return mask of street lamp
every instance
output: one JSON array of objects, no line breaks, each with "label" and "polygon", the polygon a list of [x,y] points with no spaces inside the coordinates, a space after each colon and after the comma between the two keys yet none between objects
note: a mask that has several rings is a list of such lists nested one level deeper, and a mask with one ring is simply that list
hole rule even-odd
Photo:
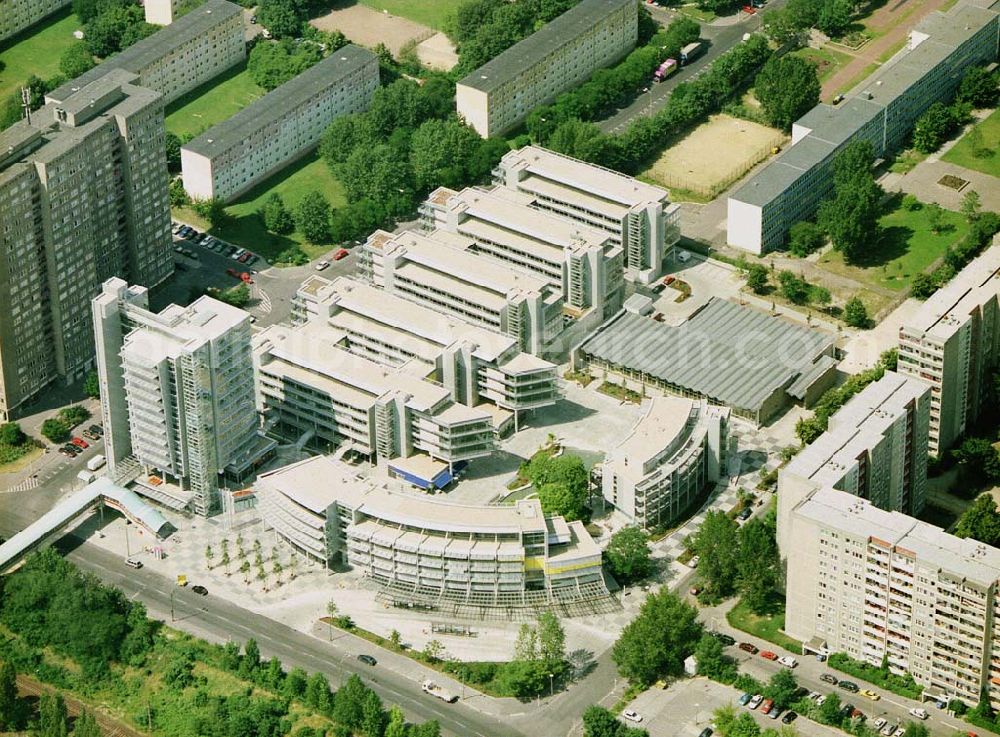
[{"label": "street lamp", "polygon": [[172,587],[170,595],[170,607],[171,623],[175,622],[174,603],[174,596],[176,591]]},{"label": "street lamp", "polygon": [[552,697],[554,693],[553,682],[553,678],[554,674],[553,673],[549,673],[550,685],[550,698]]}]

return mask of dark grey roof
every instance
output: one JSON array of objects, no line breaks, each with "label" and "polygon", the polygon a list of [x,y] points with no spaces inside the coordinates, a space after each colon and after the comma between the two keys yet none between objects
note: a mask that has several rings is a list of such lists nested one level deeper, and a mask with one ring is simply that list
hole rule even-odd
[{"label": "dark grey roof", "polygon": [[757,412],[774,391],[794,386],[800,376],[814,373],[816,362],[833,347],[834,337],[727,301],[714,298],[680,326],[670,326],[645,317],[621,311],[580,346],[581,352],[612,364],[641,372],[733,408]]},{"label": "dark grey roof", "polygon": [[637,0],[583,0],[556,18],[531,35],[516,44],[462,79],[459,84],[486,92],[491,91],[534,66],[555,49],[574,40],[596,24],[598,20]]},{"label": "dark grey roof", "polygon": [[184,145],[184,149],[212,158],[246,141],[251,134],[286,116],[290,110],[336,84],[342,79],[368,64],[376,61],[377,57],[372,52],[350,43],[233,115]]},{"label": "dark grey roof", "polygon": [[199,36],[209,29],[226,21],[235,15],[240,15],[243,9],[228,0],[207,0],[204,5],[184,15],[165,27],[103,62],[87,72],[46,94],[46,100],[61,101],[82,87],[106,74],[110,68],[118,68],[139,73],[194,37]]}]

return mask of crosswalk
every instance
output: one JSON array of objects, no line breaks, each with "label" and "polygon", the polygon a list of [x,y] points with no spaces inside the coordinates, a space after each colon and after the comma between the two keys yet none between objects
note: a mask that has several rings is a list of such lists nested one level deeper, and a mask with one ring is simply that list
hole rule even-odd
[{"label": "crosswalk", "polygon": [[256,288],[258,299],[258,303],[256,307],[257,311],[263,314],[270,314],[272,311],[272,302],[270,296],[264,290],[257,286]]},{"label": "crosswalk", "polygon": [[4,489],[0,489],[0,493],[10,493],[31,490],[39,487],[40,482],[36,475],[35,477],[30,477],[11,487]]}]

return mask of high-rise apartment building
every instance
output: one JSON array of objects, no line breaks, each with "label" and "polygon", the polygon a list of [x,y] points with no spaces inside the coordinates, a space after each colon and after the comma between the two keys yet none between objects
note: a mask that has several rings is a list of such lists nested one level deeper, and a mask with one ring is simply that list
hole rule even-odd
[{"label": "high-rise apartment building", "polygon": [[484,254],[514,270],[525,272],[543,280],[562,294],[566,314],[578,319],[588,313],[599,322],[610,317],[621,308],[624,300],[624,270],[622,245],[616,245],[607,232],[531,207],[531,196],[499,187],[491,189],[467,188],[459,192],[442,187],[431,193],[420,209],[425,228],[437,228],[472,239],[472,252]]},{"label": "high-rise apartment building", "polygon": [[991,247],[969,264],[947,284],[930,297],[915,315],[899,328],[898,371],[927,383],[931,389],[930,430],[930,453],[939,455],[947,450],[978,417],[989,397],[989,377],[1000,363],[1000,236]]},{"label": "high-rise apartment building", "polygon": [[829,419],[827,431],[799,453],[780,473],[779,516],[794,507],[802,490],[819,486],[834,488],[868,500],[878,508],[917,516],[924,507],[927,472],[928,438],[931,393],[928,385],[894,372],[887,372],[880,380],[871,384],[851,399]]},{"label": "high-rise apartment building", "polygon": [[680,237],[680,205],[670,203],[668,191],[612,170],[569,157],[537,146],[528,146],[504,155],[494,173],[494,184],[528,195],[531,207],[551,212],[607,233],[615,245],[622,248],[626,279],[649,284],[660,276],[673,247]]},{"label": "high-rise apartment building", "polygon": [[228,201],[249,189],[317,145],[325,130],[335,118],[366,110],[379,83],[379,63],[374,53],[350,43],[181,147],[181,158],[185,191],[193,198]]},{"label": "high-rise apartment building", "polygon": [[0,4],[0,42],[11,37],[57,11],[70,5],[72,0],[3,0]]},{"label": "high-rise apartment building", "polygon": [[359,258],[359,271],[363,278],[389,293],[515,339],[523,350],[539,356],[562,330],[562,291],[553,288],[548,281],[537,276],[513,269],[473,250],[476,242],[471,238],[440,230],[428,232],[409,231],[393,234],[379,230],[369,235]]},{"label": "high-rise apartment building", "polygon": [[185,93],[210,80],[246,58],[246,47],[242,8],[226,0],[208,0],[204,4],[148,37],[139,41],[85,73],[67,82],[45,95],[46,102],[62,102],[89,84],[114,69],[123,70],[136,75],[134,83],[160,93],[164,105],[168,105]]},{"label": "high-rise apartment building", "polygon": [[791,146],[736,190],[728,199],[727,244],[759,254],[782,247],[792,224],[812,217],[820,201],[829,196],[834,184],[830,169],[837,154],[853,140],[869,140],[878,158],[894,151],[906,140],[917,119],[934,103],[947,100],[956,90],[966,69],[997,60],[1000,28],[1000,0],[966,0],[944,12],[938,11],[927,16],[910,33],[907,45],[869,77],[847,99],[836,107],[821,103],[794,124]]},{"label": "high-rise apartment building", "polygon": [[582,0],[578,4],[460,80],[456,88],[457,113],[484,138],[503,134],[518,125],[538,106],[552,101],[561,93],[582,83],[597,70],[617,62],[635,46],[638,35],[638,13],[636,3],[631,0]]},{"label": "high-rise apartment building", "polygon": [[90,302],[106,280],[117,275],[152,288],[173,273],[164,135],[163,101],[158,93],[133,85],[135,75],[114,69],[60,103],[48,104],[0,134],[0,417],[7,418],[56,380],[79,380],[93,364],[93,335]]},{"label": "high-rise apartment building", "polygon": [[149,311],[147,289],[128,285],[120,278],[106,281],[103,293],[92,300],[107,456],[112,476],[124,475],[131,466],[162,481],[174,482],[190,496],[189,505],[197,514],[208,515],[220,510],[219,488],[227,485],[227,478],[238,479],[259,460],[266,447],[259,436],[255,402],[249,313],[209,297],[200,298],[185,308],[172,304],[159,313]]}]

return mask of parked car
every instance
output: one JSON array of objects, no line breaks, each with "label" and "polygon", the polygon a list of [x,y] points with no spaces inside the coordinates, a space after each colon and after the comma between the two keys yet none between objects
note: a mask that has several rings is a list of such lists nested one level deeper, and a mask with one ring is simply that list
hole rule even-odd
[{"label": "parked car", "polygon": [[744,522],[749,519],[753,511],[751,507],[746,507],[738,514],[736,519],[739,521]]},{"label": "parked car", "polygon": [[356,657],[360,662],[364,663],[370,666],[374,666],[377,664],[377,660],[373,656],[366,654],[360,654]]},{"label": "parked car", "polygon": [[245,252],[237,258],[237,261],[244,264],[249,260],[252,254]]},{"label": "parked car", "polygon": [[752,698],[752,694],[748,692],[744,692],[738,699],[738,704],[741,706],[745,706],[749,703]]},{"label": "parked car", "polygon": [[59,453],[69,458],[75,458],[78,449],[70,450],[67,446],[63,446],[58,449]]},{"label": "parked car", "polygon": [[773,661],[777,661],[778,657],[774,652],[767,650],[760,652],[760,656],[765,659]]},{"label": "parked car", "polygon": [[840,713],[843,718],[848,718],[852,715],[855,710],[853,704],[848,703],[844,703],[841,707]]},{"label": "parked car", "polygon": [[839,688],[852,693],[858,693],[859,689],[858,685],[852,681],[842,680],[837,684]]},{"label": "parked car", "polygon": [[125,564],[129,567],[135,569],[139,569],[143,567],[142,561],[130,558],[125,559]]},{"label": "parked car", "polygon": [[768,715],[770,719],[775,720],[779,718],[783,711],[783,709],[779,707],[775,706]]},{"label": "parked car", "polygon": [[246,263],[247,266],[251,266],[255,264],[260,260],[258,256],[254,254],[251,254],[251,255],[247,262]]},{"label": "parked car", "polygon": [[180,245],[175,245],[174,244],[173,249],[175,253],[181,254],[183,253],[183,249]]},{"label": "parked car", "polygon": [[333,256],[333,260],[337,261],[341,260],[347,256],[349,252],[345,248],[340,248],[335,252]]},{"label": "parked car", "polygon": [[696,596],[701,593],[702,589],[700,586],[694,586],[689,589],[689,594],[693,596]]},{"label": "parked car", "polygon": [[827,655],[821,653],[817,653],[815,656],[817,661],[820,662],[826,662],[827,659]]},{"label": "parked car", "polygon": [[799,716],[795,711],[787,711],[781,721],[784,724],[790,724]]},{"label": "parked car", "polygon": [[322,271],[330,266],[330,262],[326,260],[321,260],[316,264],[315,269],[318,271]]},{"label": "parked car", "polygon": [[751,710],[755,710],[759,707],[763,700],[763,696],[760,694],[755,694],[747,705]]},{"label": "parked car", "polygon": [[237,247],[232,245],[227,245],[225,251],[225,255],[230,257],[237,252]]},{"label": "parked car", "polygon": [[878,717],[873,721],[872,726],[875,730],[880,730],[887,724],[887,719],[882,717]]},{"label": "parked car", "polygon": [[86,441],[81,438],[77,436],[72,438],[70,442],[74,445],[81,449],[86,449],[90,446]]},{"label": "parked car", "polygon": [[195,585],[190,589],[195,593],[201,596],[207,596],[208,592],[207,588],[201,585]]},{"label": "parked car", "polygon": [[798,664],[797,660],[791,656],[786,655],[778,658],[778,662],[782,665],[794,669]]},{"label": "parked car", "polygon": [[708,727],[705,727],[699,735],[699,737],[711,737],[713,733],[712,729]]},{"label": "parked car", "polygon": [[754,645],[750,643],[746,642],[741,642],[739,645],[739,649],[749,653],[752,655],[758,653],[758,648]]},{"label": "parked car", "polygon": [[700,556],[695,555],[688,561],[687,565],[692,569],[697,568],[700,561]]},{"label": "parked car", "polygon": [[909,709],[908,712],[911,716],[921,720],[927,720],[929,715],[926,710],[922,708],[918,708],[914,707]]},{"label": "parked car", "polygon": [[99,436],[88,429],[87,429],[82,432],[83,437],[89,440],[95,441],[99,439]]},{"label": "parked car", "polygon": [[896,731],[899,725],[887,722],[884,727],[880,730],[880,734],[884,737],[891,737]]},{"label": "parked car", "polygon": [[92,424],[88,429],[93,432],[99,435],[103,435],[103,427],[98,424]]},{"label": "parked car", "polygon": [[838,680],[833,674],[825,673],[820,676],[820,680],[826,683],[834,685],[838,684]]},{"label": "parked car", "polygon": [[879,694],[869,689],[863,689],[859,692],[860,695],[873,701],[877,701],[881,698]]},{"label": "parked car", "polygon": [[627,709],[622,712],[622,717],[627,720],[637,723],[641,723],[643,721],[643,717],[635,711],[630,709]]},{"label": "parked car", "polygon": [[763,700],[760,710],[764,715],[769,714],[774,707],[774,703],[772,699],[768,698]]},{"label": "parked car", "polygon": [[721,633],[712,631],[709,634],[720,642],[725,646],[731,646],[736,643],[735,639],[725,633]]}]

